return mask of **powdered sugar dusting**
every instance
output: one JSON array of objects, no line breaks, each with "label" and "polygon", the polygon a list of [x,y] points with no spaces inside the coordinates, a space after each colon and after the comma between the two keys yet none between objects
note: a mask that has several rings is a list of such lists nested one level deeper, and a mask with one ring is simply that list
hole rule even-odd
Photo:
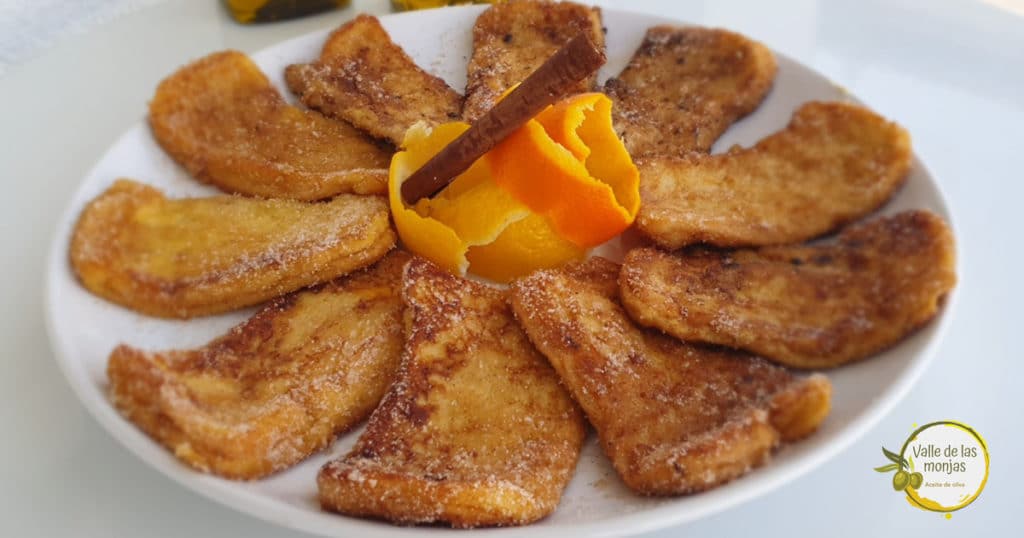
[{"label": "powdered sugar dusting", "polygon": [[84,285],[96,294],[147,313],[181,317],[223,311],[256,304],[310,284],[322,282],[367,265],[380,258],[395,243],[384,200],[344,194],[327,203],[311,204],[282,200],[258,200],[224,196],[207,198],[168,200],[158,190],[127,180],[120,180],[86,208],[72,238],[71,260]]},{"label": "powdered sugar dusting", "polygon": [[631,314],[644,324],[658,328],[683,339],[742,348],[787,365],[805,368],[835,366],[872,355],[905,337],[935,314],[940,300],[955,283],[953,238],[943,220],[927,211],[910,211],[847,228],[835,241],[808,246],[801,245],[739,250],[731,252],[692,249],[670,254],[654,249],[639,249],[626,256],[623,272],[623,298]]},{"label": "powdered sugar dusting", "polygon": [[546,362],[531,345],[514,320],[502,290],[452,276],[425,260],[415,259],[406,267],[404,297],[408,307],[408,336],[398,378],[372,416],[367,429],[348,455],[325,466],[319,477],[321,503],[330,509],[352,514],[371,515],[403,523],[444,522],[456,526],[525,524],[552,512],[573,471],[583,438],[583,420]]},{"label": "powdered sugar dusting", "polygon": [[161,83],[150,105],[149,121],[154,136],[161,146],[195,177],[228,191],[265,197],[311,200],[319,200],[341,193],[383,193],[386,189],[386,171],[390,153],[348,125],[289,105],[248,57],[236,51],[225,51],[210,55],[184,67]]},{"label": "powdered sugar dusting", "polygon": [[567,269],[538,272],[512,286],[514,310],[531,339],[548,358],[596,428],[609,459],[628,485],[645,494],[685,493],[702,490],[735,478],[765,460],[780,438],[767,413],[778,394],[798,382],[791,374],[758,358],[740,353],[690,345],[636,327],[618,302],[618,265],[599,257]]},{"label": "powdered sugar dusting", "polygon": [[401,268],[408,255],[396,252],[370,269],[340,281],[278,299],[223,336],[198,349],[186,351],[148,352],[121,346],[110,357],[109,370],[113,403],[129,418],[158,441],[168,446],[179,458],[201,470],[233,478],[257,478],[291,466],[328,444],[336,435],[362,420],[376,405],[397,369],[402,335],[400,324],[403,308],[399,295]]}]

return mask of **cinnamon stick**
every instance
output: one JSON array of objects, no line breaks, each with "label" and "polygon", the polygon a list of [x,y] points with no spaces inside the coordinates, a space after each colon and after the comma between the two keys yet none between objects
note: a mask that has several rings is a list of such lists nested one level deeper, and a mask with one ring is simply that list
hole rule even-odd
[{"label": "cinnamon stick", "polygon": [[591,75],[606,62],[605,53],[597,47],[586,34],[581,33],[568,42],[531,74],[517,87],[461,135],[407,178],[401,188],[401,194],[406,203],[411,205],[423,197],[431,197],[442,190],[457,176],[466,170],[479,158],[545,108],[566,96],[575,89],[575,85]]}]

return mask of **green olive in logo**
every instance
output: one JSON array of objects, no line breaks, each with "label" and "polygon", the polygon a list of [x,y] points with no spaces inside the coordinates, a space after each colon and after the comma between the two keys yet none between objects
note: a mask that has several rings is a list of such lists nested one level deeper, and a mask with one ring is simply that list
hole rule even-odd
[{"label": "green olive in logo", "polygon": [[909,484],[911,488],[916,489],[920,488],[923,482],[923,476],[921,472],[915,472],[910,474]]},{"label": "green olive in logo", "polygon": [[901,470],[894,474],[893,479],[893,488],[897,491],[903,491],[910,483],[911,479],[911,475],[905,471]]}]

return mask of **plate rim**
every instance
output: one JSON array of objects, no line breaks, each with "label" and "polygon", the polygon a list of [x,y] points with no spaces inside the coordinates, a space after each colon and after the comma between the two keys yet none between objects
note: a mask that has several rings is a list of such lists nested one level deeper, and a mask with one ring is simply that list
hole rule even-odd
[{"label": "plate rim", "polygon": [[[342,532],[357,532],[364,536],[397,537],[463,533],[468,531],[441,527],[407,527],[325,512],[313,513],[254,492],[234,489],[235,482],[184,467],[177,461],[158,456],[165,450],[123,418],[85,374],[78,371],[83,365],[71,360],[72,354],[56,328],[55,289],[63,268],[59,259],[67,256],[66,237],[79,215],[74,211],[78,196],[92,172],[122,140],[145,125],[145,116],[125,129],[88,168],[70,194],[50,238],[44,277],[42,314],[49,346],[63,376],[89,414],[120,446],[175,483],[220,505],[282,527],[327,536],[335,536]],[[530,526],[473,529],[475,534],[485,533],[504,536],[563,537],[567,534],[593,536],[626,536],[682,525],[734,508],[800,478],[846,450],[889,414],[905,397],[932,363],[948,332],[959,297],[959,287],[954,287],[946,296],[940,311],[925,327],[932,326],[933,333],[892,384],[884,389],[825,444],[813,448],[796,460],[770,463],[774,470],[741,478],[745,488],[721,488],[677,499],[706,499],[686,511],[674,510],[676,503],[670,502],[595,522],[544,527]],[[940,214],[950,228],[959,248],[960,238],[947,195],[936,177],[915,152],[912,167],[919,168],[935,192],[938,206],[930,209]],[[603,15],[620,13],[648,18],[655,24],[696,25],[689,21],[625,9],[601,7]],[[290,43],[307,39],[314,34],[328,32],[335,26],[325,27],[274,43],[248,55],[254,58]],[[823,74],[785,54],[772,50],[773,54],[829,80]],[[411,11],[377,16],[381,19],[421,17],[424,12]],[[446,10],[483,11],[488,6],[471,5],[442,8]],[[957,255],[955,265],[956,275],[962,275],[962,259]]]}]

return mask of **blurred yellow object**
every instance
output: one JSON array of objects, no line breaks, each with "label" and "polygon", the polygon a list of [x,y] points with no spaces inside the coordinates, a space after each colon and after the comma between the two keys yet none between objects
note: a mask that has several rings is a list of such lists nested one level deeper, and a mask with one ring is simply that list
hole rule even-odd
[{"label": "blurred yellow object", "polygon": [[397,11],[425,9],[448,6],[472,4],[488,4],[499,3],[503,0],[392,0],[393,9]]},{"label": "blurred yellow object", "polygon": [[333,9],[346,7],[351,4],[351,0],[223,0],[235,20],[241,23],[268,22],[304,16]]}]

